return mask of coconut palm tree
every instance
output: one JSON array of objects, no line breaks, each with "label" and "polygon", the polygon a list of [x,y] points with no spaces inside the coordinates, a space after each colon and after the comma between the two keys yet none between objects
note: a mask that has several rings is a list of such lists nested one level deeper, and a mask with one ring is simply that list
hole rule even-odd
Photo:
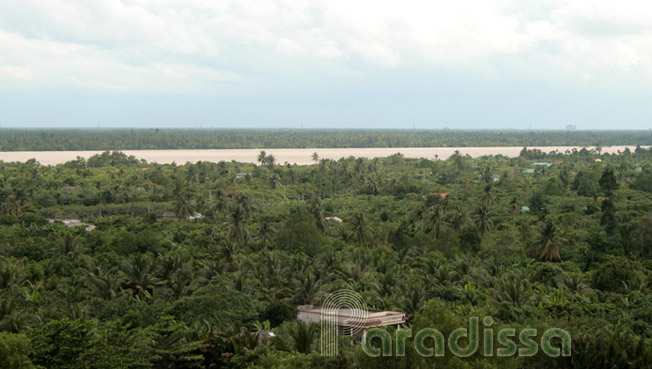
[{"label": "coconut palm tree", "polygon": [[490,217],[493,211],[489,205],[485,204],[481,204],[476,210],[475,214],[476,216],[476,222],[478,230],[482,235],[491,230],[493,223]]},{"label": "coconut palm tree", "polygon": [[264,164],[267,168],[272,169],[273,169],[276,163],[276,160],[275,156],[270,154],[265,157],[265,161]]},{"label": "coconut palm tree", "polygon": [[532,297],[532,289],[529,280],[514,274],[510,274],[505,277],[498,280],[494,289],[494,298],[499,302],[509,302],[512,306],[517,307],[521,306],[529,301]]},{"label": "coconut palm tree", "polygon": [[367,223],[367,221],[363,213],[358,213],[353,216],[350,225],[350,237],[361,246],[365,246],[370,244],[372,236],[370,227]]},{"label": "coconut palm tree", "polygon": [[570,274],[564,281],[564,285],[569,291],[577,293],[580,293],[586,289],[586,284],[585,286],[583,275],[581,274]]},{"label": "coconut palm tree", "polygon": [[94,295],[106,300],[112,300],[118,297],[122,292],[122,287],[124,280],[122,276],[117,274],[115,268],[110,268],[104,265],[97,266],[94,262],[90,262],[84,271],[87,286]]},{"label": "coconut palm tree", "polygon": [[253,218],[254,206],[249,196],[250,195],[244,194],[246,193],[241,193],[236,196],[235,201],[236,205],[240,207],[241,207],[244,212],[247,219],[251,219]]},{"label": "coconut palm tree", "polygon": [[82,253],[82,246],[79,241],[80,237],[79,235],[75,235],[72,231],[67,230],[63,233],[61,242],[56,245],[53,249],[49,250],[48,254],[55,257],[65,258],[70,260],[74,260],[78,258]]},{"label": "coconut palm tree", "polygon": [[466,223],[468,218],[467,213],[464,207],[458,205],[454,213],[451,218],[450,217],[449,223],[455,231],[455,232],[459,233]]},{"label": "coconut palm tree", "polygon": [[244,221],[246,217],[246,213],[245,209],[241,206],[235,204],[230,207],[230,214],[229,221],[231,225],[231,229],[230,236],[233,241],[240,245],[246,245],[246,230],[244,225]]},{"label": "coconut palm tree", "polygon": [[192,202],[189,196],[185,193],[180,193],[177,198],[174,204],[174,212],[177,219],[188,220],[194,213]]},{"label": "coconut palm tree", "polygon": [[420,312],[426,297],[424,283],[418,280],[410,280],[403,284],[401,292],[401,296],[398,303],[399,307],[409,316],[411,317]]},{"label": "coconut palm tree", "polygon": [[516,224],[516,217],[519,213],[518,205],[518,201],[516,197],[514,197],[510,202],[510,212],[512,216],[512,238],[516,237],[515,236]]},{"label": "coconut palm tree", "polygon": [[13,195],[9,195],[6,200],[7,207],[9,215],[18,216],[22,214],[23,201],[17,196]]},{"label": "coconut palm tree", "polygon": [[378,296],[381,297],[392,296],[394,291],[397,284],[397,280],[396,275],[393,271],[391,271],[379,275],[378,283],[374,284],[374,288]]},{"label": "coconut palm tree", "polygon": [[294,283],[296,294],[295,292],[296,299],[299,304],[314,304],[322,294],[324,285],[322,280],[318,274],[312,270],[308,269],[305,273],[297,273]]},{"label": "coconut palm tree", "polygon": [[149,254],[141,254],[133,256],[122,264],[121,272],[125,282],[125,286],[130,290],[133,295],[141,296],[153,293],[156,287],[160,285],[160,281],[155,274],[156,269],[154,260]]},{"label": "coconut palm tree", "polygon": [[33,318],[25,312],[25,310],[17,307],[11,299],[0,300],[0,332],[7,332],[18,333],[31,326]]},{"label": "coconut palm tree", "polygon": [[291,339],[293,349],[298,352],[305,354],[310,353],[318,335],[318,326],[314,323],[309,324],[302,321],[297,320],[289,327],[288,333]]},{"label": "coconut palm tree", "polygon": [[552,219],[547,218],[540,230],[540,238],[534,243],[535,251],[535,256],[542,261],[557,261],[561,260],[560,249],[561,245],[568,241],[560,236],[560,228]]},{"label": "coconut palm tree", "polygon": [[212,211],[213,215],[217,218],[226,208],[227,203],[226,202],[226,198],[223,191],[221,189],[217,189],[219,190],[216,190],[213,196],[214,196],[214,202],[212,207]]},{"label": "coconut palm tree", "polygon": [[493,192],[493,187],[491,184],[487,184],[484,188],[484,201],[488,206],[492,206],[496,204],[496,197]]},{"label": "coconut palm tree", "polygon": [[381,186],[380,180],[378,174],[374,173],[373,173],[368,177],[366,179],[366,184],[367,192],[373,195],[378,195],[380,186]]},{"label": "coconut palm tree", "polygon": [[177,299],[183,296],[186,296],[190,294],[192,290],[191,287],[193,280],[193,271],[191,265],[185,265],[180,269],[176,270],[167,280],[167,286],[172,292],[172,294],[176,300]]},{"label": "coconut palm tree", "polygon": [[17,288],[23,284],[27,277],[17,266],[13,266],[7,262],[0,262],[0,290],[8,291],[12,289]]},{"label": "coconut palm tree", "polygon": [[282,186],[281,180],[280,176],[277,173],[273,173],[269,178],[270,185],[272,189],[276,189]]},{"label": "coconut palm tree", "polygon": [[432,275],[432,279],[438,284],[442,285],[449,286],[459,277],[459,273],[450,265],[452,264],[444,263],[440,263],[436,268]]},{"label": "coconut palm tree", "polygon": [[323,206],[319,197],[320,196],[315,196],[311,202],[309,206],[309,211],[313,216],[315,224],[320,230],[323,233],[326,227],[326,222],[325,218],[323,214]]},{"label": "coconut palm tree", "polygon": [[193,164],[190,164],[187,166],[186,181],[192,183],[197,183],[199,180],[199,170],[197,166]]},{"label": "coconut palm tree", "polygon": [[266,161],[266,152],[263,150],[261,150],[258,155],[257,158],[257,160],[261,166],[265,165]]},{"label": "coconut palm tree", "polygon": [[263,221],[261,224],[257,235],[261,242],[261,249],[265,250],[267,247],[267,241],[274,235],[275,231],[273,227],[267,221]]},{"label": "coconut palm tree", "polygon": [[441,229],[445,222],[445,211],[442,205],[436,205],[430,218],[431,229],[433,236],[437,239],[439,239],[441,233]]}]

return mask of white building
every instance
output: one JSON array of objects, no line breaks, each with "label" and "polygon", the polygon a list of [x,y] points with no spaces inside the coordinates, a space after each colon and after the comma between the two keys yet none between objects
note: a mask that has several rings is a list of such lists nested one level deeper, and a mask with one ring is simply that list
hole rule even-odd
[{"label": "white building", "polygon": [[[179,219],[174,212],[170,211],[165,211],[162,215],[163,218],[174,220],[179,220]],[[186,218],[186,220],[192,220],[201,219],[205,216],[199,213],[195,212],[194,213]]]},{"label": "white building", "polygon": [[[366,311],[364,315],[349,308],[341,309],[330,309],[327,320],[334,323],[338,326],[338,332],[340,336],[349,335],[350,327],[354,326],[363,328],[354,333],[356,337],[362,337],[367,329],[386,326],[403,324],[407,319],[406,314],[401,312],[387,311]],[[298,320],[308,323],[319,323],[326,317],[320,306],[310,305],[298,306]],[[361,321],[360,316],[364,316]]]},{"label": "white building", "polygon": [[48,222],[52,224],[59,222],[70,228],[79,227],[84,227],[86,231],[91,231],[95,229],[96,225],[88,223],[81,222],[79,219],[48,219]]}]

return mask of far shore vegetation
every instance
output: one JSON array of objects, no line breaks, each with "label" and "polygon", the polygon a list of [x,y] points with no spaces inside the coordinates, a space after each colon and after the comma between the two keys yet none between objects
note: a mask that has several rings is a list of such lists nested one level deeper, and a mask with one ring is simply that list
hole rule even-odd
[{"label": "far shore vegetation", "polygon": [[346,130],[312,129],[109,129],[27,129],[5,128],[0,130],[0,151],[53,151],[76,150],[127,150],[150,149],[224,149],[271,148],[322,148],[451,147],[514,146],[588,146],[643,145],[652,145],[652,130],[626,131],[591,131],[557,130],[541,131],[519,130],[460,130],[448,129],[426,130]]}]

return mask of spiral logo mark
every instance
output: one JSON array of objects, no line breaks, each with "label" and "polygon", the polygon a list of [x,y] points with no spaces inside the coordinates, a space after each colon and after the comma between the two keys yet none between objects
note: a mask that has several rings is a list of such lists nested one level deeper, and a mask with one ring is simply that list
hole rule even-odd
[{"label": "spiral logo mark", "polygon": [[324,356],[337,356],[339,352],[338,343],[338,334],[344,335],[353,336],[362,331],[367,321],[367,307],[365,302],[361,295],[351,290],[338,290],[326,296],[320,311],[321,339],[321,354]]}]

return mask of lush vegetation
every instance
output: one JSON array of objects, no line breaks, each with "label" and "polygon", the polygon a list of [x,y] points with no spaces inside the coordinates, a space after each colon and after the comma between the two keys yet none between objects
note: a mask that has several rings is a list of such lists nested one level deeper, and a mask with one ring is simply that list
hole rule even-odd
[{"label": "lush vegetation", "polygon": [[[157,165],[115,152],[50,167],[34,162],[0,164],[0,368],[433,368],[552,368],[644,368],[652,365],[652,151],[639,149],[615,155],[584,150],[565,155],[523,150],[519,158],[485,157],[477,159],[456,155],[445,161],[406,158],[319,160],[309,166],[278,166],[269,155],[260,154],[260,165],[233,162]],[[477,354],[468,358],[420,358],[410,348],[403,358],[371,358],[342,337],[341,356],[332,358],[318,355],[319,327],[296,321],[296,305],[319,303],[326,293],[344,288],[360,292],[371,308],[406,311],[412,330],[433,326],[446,334],[465,325],[470,316],[493,316],[496,327],[564,328],[573,335],[573,357],[567,358],[532,357],[496,359]],[[92,230],[48,222],[46,218],[76,218],[97,226]],[[161,137],[187,137],[187,132],[169,132]],[[33,138],[14,144],[24,148],[38,141]],[[261,338],[269,328],[276,333],[276,338]],[[160,216],[166,211],[173,212],[180,220]],[[184,220],[198,211],[204,218]],[[237,172],[252,173],[236,180]],[[544,160],[552,166],[532,166]],[[127,130],[116,137],[130,137]]]},{"label": "lush vegetation", "polygon": [[259,130],[197,129],[193,130],[125,129],[80,129],[0,129],[0,151],[91,150],[166,149],[219,149],[256,148],[338,148],[361,147],[434,147],[505,146],[563,146],[652,145],[652,131],[581,131],[455,130],[328,130]]}]

